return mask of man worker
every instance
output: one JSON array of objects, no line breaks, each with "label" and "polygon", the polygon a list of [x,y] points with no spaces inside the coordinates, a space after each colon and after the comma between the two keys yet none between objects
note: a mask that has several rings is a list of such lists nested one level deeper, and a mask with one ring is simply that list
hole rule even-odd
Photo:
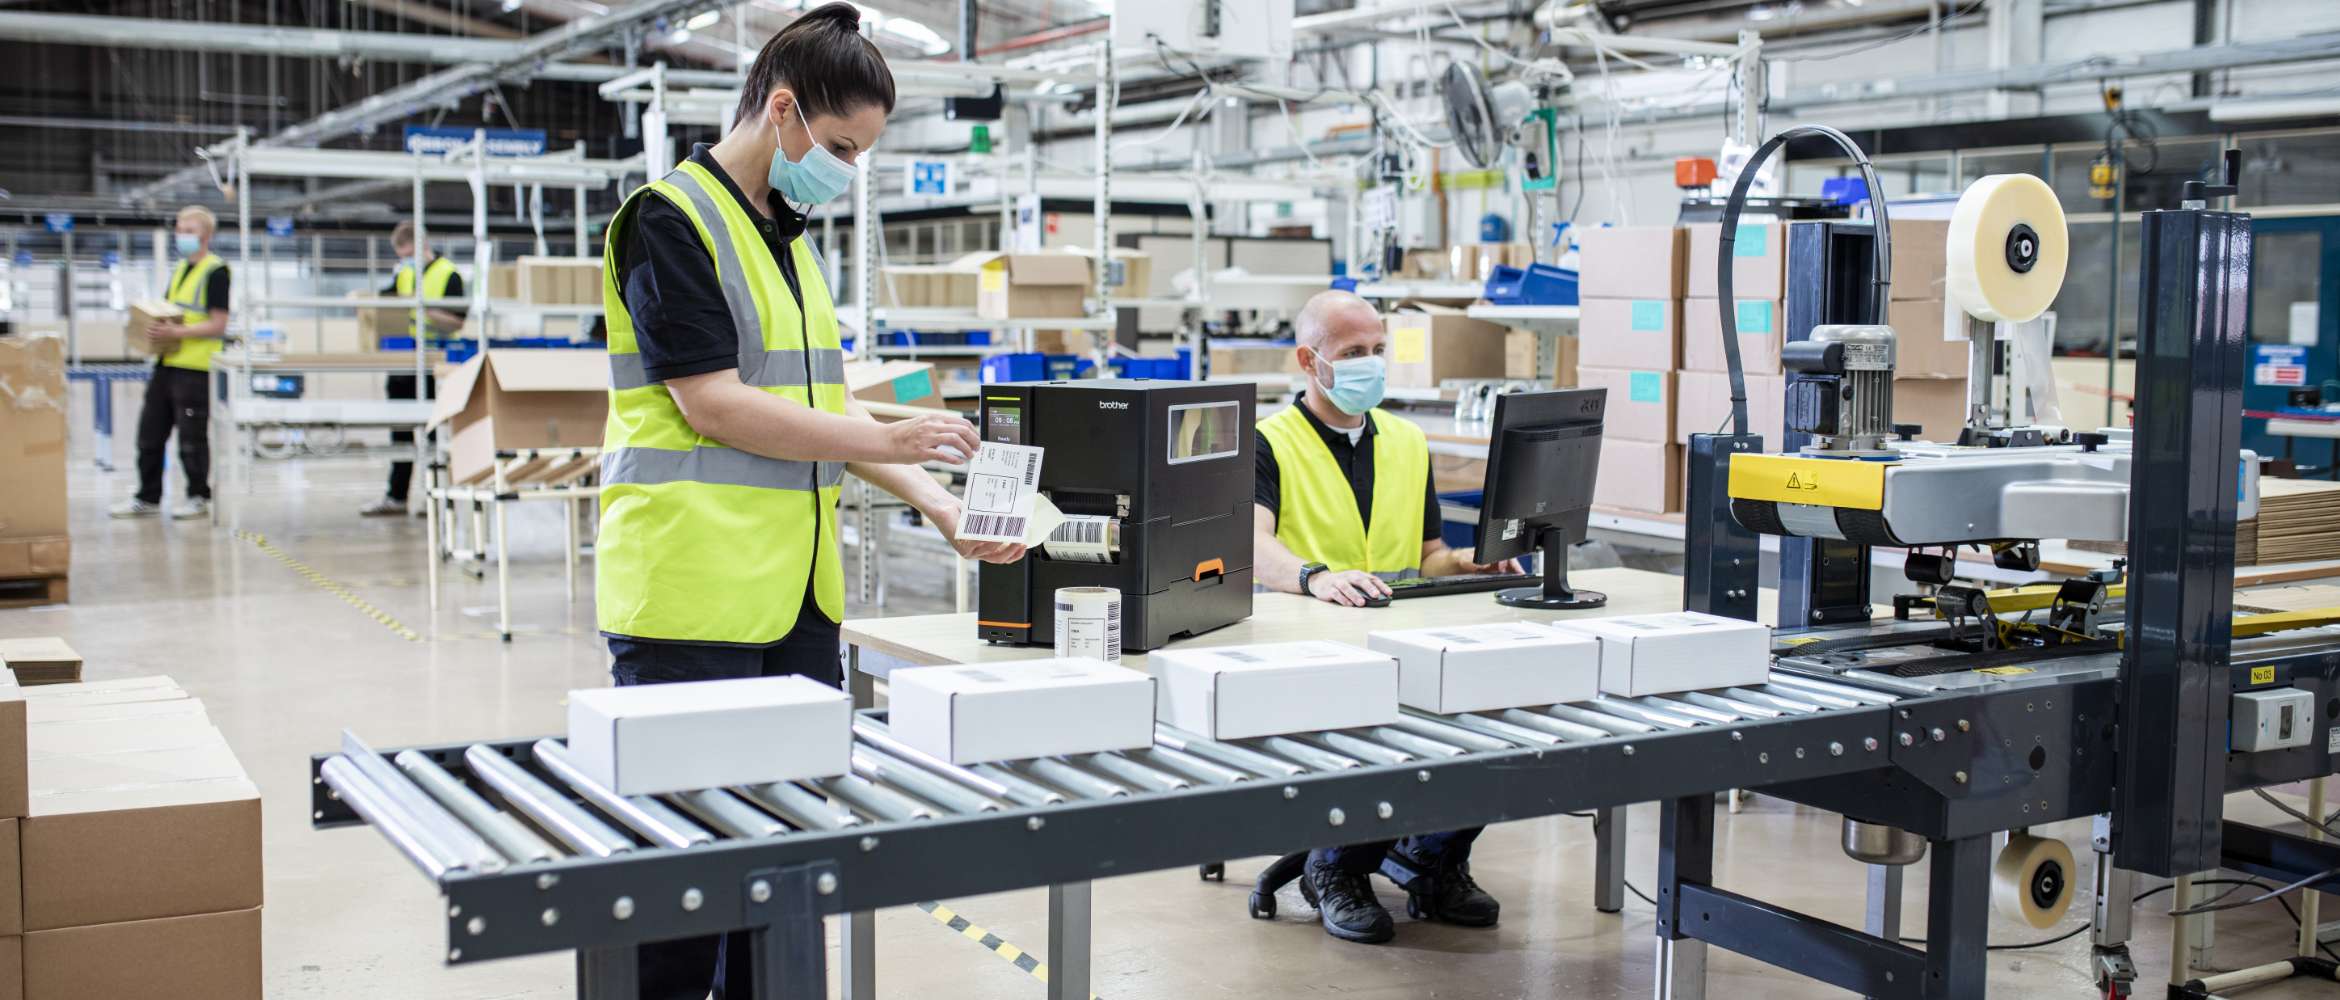
[{"label": "man worker", "polygon": [[186,497],[169,511],[173,520],[205,518],[210,511],[208,431],[211,359],[224,346],[229,319],[231,281],[228,267],[210,248],[217,226],[215,214],[200,205],[182,207],[175,219],[174,248],[181,259],[173,271],[164,297],[182,311],[173,322],[155,323],[148,335],[159,357],[144,395],[137,433],[139,488],[134,497],[109,511],[116,518],[152,517],[161,514],[166,444],[174,431],[178,434],[180,459],[187,481]]},{"label": "man worker", "polygon": [[[384,297],[412,299],[418,274],[425,300],[457,299],[466,296],[465,284],[455,265],[444,257],[429,253],[417,238],[414,222],[406,219],[392,229],[392,248],[401,260],[390,284],[380,291]],[[468,310],[462,307],[425,306],[418,314],[411,331],[421,349],[429,352],[437,341],[447,340],[464,327]],[[403,516],[407,511],[414,465],[410,457],[392,461],[385,496],[359,510],[361,517]],[[395,400],[410,400],[419,398],[415,374],[399,373],[387,376],[386,397]],[[391,432],[392,445],[412,447],[414,433],[405,429]],[[434,399],[437,393],[434,375],[423,376]]]},{"label": "man worker", "polygon": [[[1256,580],[1271,589],[1353,607],[1390,594],[1389,579],[1519,570],[1516,563],[1477,564],[1470,549],[1451,549],[1442,539],[1440,510],[1432,485],[1427,439],[1419,425],[1377,407],[1383,398],[1388,337],[1373,305],[1348,291],[1325,291],[1312,297],[1295,320],[1298,359],[1310,382],[1295,404],[1260,421],[1256,454],[1254,558]],[[1469,852],[1479,828],[1313,850],[1301,879],[1302,895],[1317,908],[1326,931],[1336,938],[1365,943],[1388,942],[1394,935],[1393,919],[1375,897],[1367,879],[1392,852],[1422,876],[1408,885],[1409,913],[1470,928],[1493,926],[1500,907],[1469,875]]]}]

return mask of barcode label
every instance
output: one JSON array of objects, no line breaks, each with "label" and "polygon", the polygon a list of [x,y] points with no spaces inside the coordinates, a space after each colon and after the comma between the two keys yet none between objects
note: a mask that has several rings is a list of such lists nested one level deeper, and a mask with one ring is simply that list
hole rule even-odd
[{"label": "barcode label", "polygon": [[1453,632],[1433,632],[1433,636],[1453,644],[1464,645],[1480,643],[1482,640],[1474,636]]},{"label": "barcode label", "polygon": [[968,514],[963,522],[964,533],[979,535],[1002,536],[1021,536],[1025,529],[1025,518],[1012,516],[985,514]]},{"label": "barcode label", "polygon": [[1073,519],[1060,524],[1050,535],[1049,541],[1053,542],[1083,544],[1101,544],[1106,540],[1107,520]]},{"label": "barcode label", "polygon": [[1025,465],[1022,477],[1023,486],[1028,490],[1035,486],[1040,456],[1039,452],[1035,451],[1025,455]]},{"label": "barcode label", "polygon": [[1221,658],[1244,663],[1255,663],[1264,662],[1263,658],[1249,653],[1237,650],[1226,650],[1218,654]]}]

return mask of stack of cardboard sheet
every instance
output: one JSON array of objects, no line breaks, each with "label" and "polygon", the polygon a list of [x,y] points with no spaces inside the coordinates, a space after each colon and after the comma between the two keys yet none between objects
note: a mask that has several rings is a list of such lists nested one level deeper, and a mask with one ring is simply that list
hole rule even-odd
[{"label": "stack of cardboard sheet", "polygon": [[2340,482],[2262,478],[2256,542],[2258,561],[2286,563],[2340,559]]},{"label": "stack of cardboard sheet", "polygon": [[56,637],[24,637],[20,638],[0,638],[0,665],[13,683],[27,686],[78,682],[81,678],[83,659],[64,639]]},{"label": "stack of cardboard sheet", "polygon": [[46,334],[0,337],[0,484],[0,556],[0,608],[65,602],[70,553],[66,511],[66,443],[67,403],[63,339]]}]

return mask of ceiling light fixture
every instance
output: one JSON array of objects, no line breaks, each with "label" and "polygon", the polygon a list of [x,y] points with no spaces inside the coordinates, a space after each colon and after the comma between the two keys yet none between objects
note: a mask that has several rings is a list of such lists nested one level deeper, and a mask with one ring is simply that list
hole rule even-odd
[{"label": "ceiling light fixture", "polygon": [[694,31],[707,29],[717,24],[721,18],[721,12],[713,8],[693,16],[685,22],[685,29]]}]

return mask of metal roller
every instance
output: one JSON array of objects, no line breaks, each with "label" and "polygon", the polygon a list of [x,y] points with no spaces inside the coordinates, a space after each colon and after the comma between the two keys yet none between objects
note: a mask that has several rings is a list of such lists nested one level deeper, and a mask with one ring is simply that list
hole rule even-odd
[{"label": "metal roller", "polygon": [[1611,738],[1613,734],[1604,730],[1521,709],[1512,709],[1501,712],[1502,721],[1549,733],[1571,742],[1584,742]]},{"label": "metal roller", "polygon": [[1414,762],[1417,758],[1411,753],[1345,732],[1337,731],[1324,731],[1308,735],[1307,741],[1334,752],[1357,758],[1365,762],[1380,765],[1396,765]]},{"label": "metal roller", "polygon": [[1308,772],[1307,768],[1245,747],[1206,738],[1158,723],[1155,728],[1156,746],[1182,751],[1270,779],[1299,776]]},{"label": "metal roller", "polygon": [[436,882],[459,865],[459,859],[417,831],[403,815],[390,807],[387,796],[344,756],[337,755],[324,761],[320,768],[320,775],[341,802],[376,829],[427,876]]},{"label": "metal roller", "polygon": [[1701,705],[1685,701],[1654,696],[1626,699],[1651,710],[1699,719],[1716,724],[1728,725],[1742,720],[1737,713]]},{"label": "metal roller", "polygon": [[851,762],[854,773],[868,780],[888,786],[950,812],[962,814],[1000,811],[1002,807],[999,802],[944,779],[930,772],[866,746],[852,749]]},{"label": "metal roller", "polygon": [[1049,806],[1062,804],[1068,800],[1064,794],[996,764],[989,763],[970,766],[968,770],[1007,789],[1007,800],[1023,806]]},{"label": "metal roller", "polygon": [[1477,714],[1459,713],[1447,718],[1454,724],[1491,736],[1508,740],[1521,745],[1542,748],[1554,746],[1562,742],[1560,738],[1552,734]]},{"label": "metal roller", "polygon": [[1737,717],[1760,720],[1779,718],[1785,714],[1782,710],[1737,700],[1706,692],[1689,692],[1675,696],[1681,700],[1720,711],[1730,713]]},{"label": "metal roller", "polygon": [[852,729],[856,738],[887,755],[935,774],[990,799],[1005,802],[1018,801],[1009,785],[916,749],[894,738],[888,726],[868,717],[856,716]]},{"label": "metal roller", "polygon": [[899,822],[933,819],[934,814],[931,809],[898,793],[853,775],[845,775],[832,778],[815,780],[811,784],[834,799],[860,813],[880,821]]},{"label": "metal roller", "polygon": [[1247,782],[1255,778],[1251,773],[1224,766],[1186,752],[1158,745],[1154,747],[1128,752],[1128,756],[1153,765],[1162,770],[1182,774],[1192,779],[1210,784],[1234,784]]},{"label": "metal roller", "polygon": [[1425,738],[1479,752],[1499,752],[1530,744],[1484,733],[1437,718],[1418,714],[1411,710],[1404,710],[1399,719],[1392,723],[1392,727]]},{"label": "metal roller", "polygon": [[394,761],[422,790],[487,840],[510,861],[517,863],[535,863],[557,859],[561,854],[517,819],[497,809],[427,756],[414,750],[398,752]]},{"label": "metal roller", "polygon": [[836,805],[819,795],[789,782],[774,782],[735,789],[742,795],[778,816],[786,822],[800,830],[833,831],[862,825],[862,818]]},{"label": "metal roller", "polygon": [[[1824,691],[1777,683],[1764,684],[1763,690],[1775,693],[1782,697],[1791,697],[1811,703],[1818,709],[1847,709],[1861,707],[1861,703],[1853,699]],[[1783,675],[1775,673],[1772,678],[1776,683]]]},{"label": "metal roller", "polygon": [[1065,791],[1084,798],[1097,799],[1125,797],[1131,794],[1130,788],[1079,769],[1064,761],[1052,758],[1039,758],[1026,762],[1022,765],[1031,775]]},{"label": "metal roller", "polygon": [[1635,703],[1603,695],[1588,703],[1593,710],[1613,714],[1620,717],[1654,724],[1663,728],[1680,729],[1690,729],[1700,724],[1699,720],[1683,715],[1649,708]]},{"label": "metal roller", "polygon": [[1822,710],[1820,706],[1807,701],[1789,698],[1765,691],[1737,687],[1727,689],[1724,693],[1732,697],[1752,703],[1767,705],[1792,715],[1814,714]]},{"label": "metal roller", "polygon": [[1350,757],[1322,749],[1288,736],[1271,736],[1260,739],[1257,744],[1259,749],[1321,771],[1338,771],[1358,768],[1364,766],[1362,762]]},{"label": "metal roller", "polygon": [[1454,744],[1423,736],[1395,726],[1383,726],[1366,730],[1372,738],[1388,745],[1422,757],[1455,757],[1467,754],[1468,750]]},{"label": "metal roller", "polygon": [[679,848],[712,842],[713,835],[664,803],[648,796],[620,796],[584,774],[567,758],[564,744],[548,738],[531,745],[538,764],[576,792],[587,802],[655,844]]},{"label": "metal roller", "polygon": [[508,863],[479,833],[445,810],[355,734],[344,729],[342,755],[371,781],[386,809],[407,820],[417,834],[438,848],[440,856],[454,858],[456,870],[501,871]]},{"label": "metal roller", "polygon": [[1774,670],[1769,677],[1774,684],[1784,684],[1798,688],[1832,695],[1869,705],[1892,705],[1901,700],[1893,695],[1872,691],[1846,684],[1818,680]]},{"label": "metal roller", "polygon": [[794,831],[791,827],[770,815],[750,805],[723,789],[704,789],[673,794],[672,799],[683,809],[728,837],[739,838],[761,838],[782,836]]},{"label": "metal roller", "polygon": [[1621,718],[1613,714],[1588,710],[1574,705],[1553,705],[1542,709],[1540,713],[1564,721],[1601,730],[1613,735],[1627,736],[1640,735],[1659,731],[1659,727],[1638,720]]},{"label": "metal roller", "polygon": [[636,845],[626,836],[594,816],[485,744],[476,744],[466,749],[464,757],[475,775],[501,795],[509,805],[579,854],[602,858],[632,851]]},{"label": "metal roller", "polygon": [[1074,759],[1076,765],[1101,773],[1107,777],[1127,782],[1148,791],[1157,792],[1183,791],[1192,787],[1192,782],[1174,772],[1165,772],[1116,753],[1097,753]]}]

